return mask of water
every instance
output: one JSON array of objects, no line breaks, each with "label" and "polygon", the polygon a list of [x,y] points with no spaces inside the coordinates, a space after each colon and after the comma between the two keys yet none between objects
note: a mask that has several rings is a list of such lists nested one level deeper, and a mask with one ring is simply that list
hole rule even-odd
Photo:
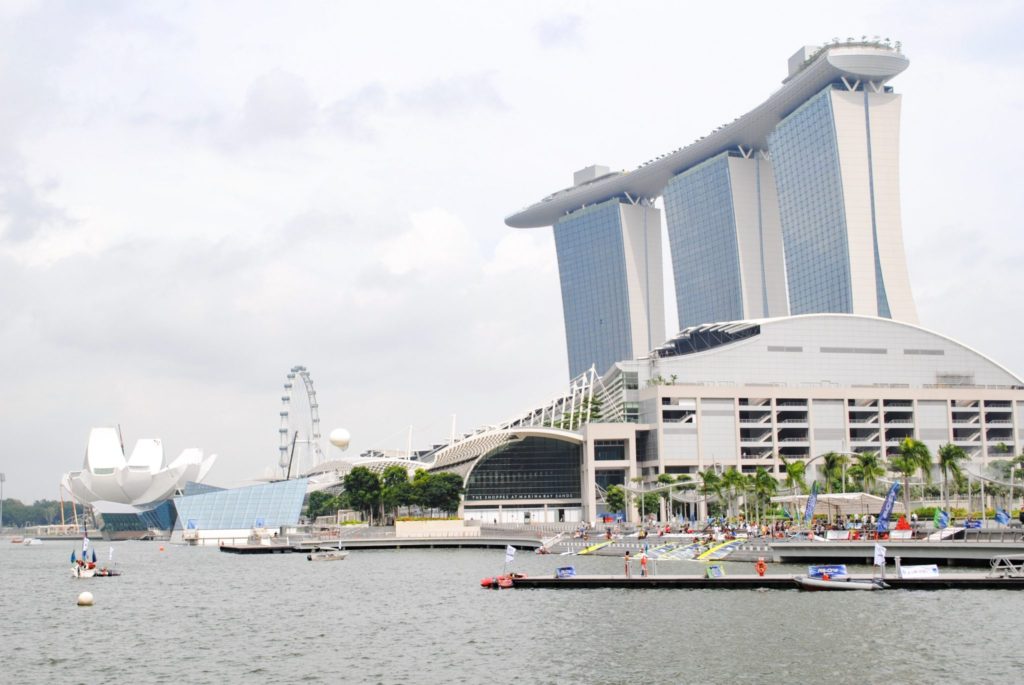
[{"label": "water", "polygon": [[[1024,605],[1024,592],[986,591],[803,593],[796,591],[593,590],[482,590],[478,580],[503,569],[504,552],[497,550],[352,551],[345,561],[309,563],[304,555],[236,556],[217,551],[140,542],[113,543],[123,577],[76,580],[68,575],[71,542],[49,541],[33,548],[4,542],[0,548],[0,683],[442,683],[762,683],[823,681],[829,683],[1014,682],[1022,665],[1019,616]],[[580,573],[620,573],[622,560],[614,558],[541,556],[520,551],[514,567],[531,574],[552,574],[555,567],[572,562]],[[700,572],[702,563],[676,562],[661,571]],[[85,589],[95,594],[95,607],[77,608],[75,599]],[[752,564],[726,565],[727,572],[751,572]],[[100,541],[97,552],[106,559],[108,544]],[[797,568],[772,567],[769,572],[798,572]]]}]

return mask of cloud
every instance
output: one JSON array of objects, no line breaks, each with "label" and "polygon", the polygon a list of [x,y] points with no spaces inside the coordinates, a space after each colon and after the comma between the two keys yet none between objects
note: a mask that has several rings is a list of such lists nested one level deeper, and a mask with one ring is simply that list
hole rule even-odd
[{"label": "cloud", "polygon": [[316,122],[318,108],[304,80],[296,75],[285,71],[277,70],[261,76],[251,83],[246,93],[243,111],[242,127],[248,139],[252,140],[297,138],[305,135]]},{"label": "cloud", "polygon": [[494,75],[490,73],[476,73],[437,80],[425,86],[407,91],[399,95],[399,101],[408,108],[445,116],[461,114],[476,110],[503,110],[509,109],[494,83]]},{"label": "cloud", "polygon": [[475,260],[475,244],[465,226],[454,214],[440,208],[410,213],[409,220],[412,225],[410,229],[382,243],[378,248],[378,257],[388,273],[395,276],[416,275],[439,275],[450,274],[452,270],[464,268],[470,260]]},{"label": "cloud", "polygon": [[538,24],[536,28],[537,39],[542,47],[548,48],[577,47],[581,46],[583,42],[583,31],[584,21],[581,16],[572,14],[558,16],[546,19]]},{"label": "cloud", "polygon": [[73,223],[65,210],[46,198],[47,192],[53,190],[56,184],[53,180],[38,184],[31,183],[23,171],[11,160],[0,159],[0,243],[25,243],[41,236],[48,232],[62,229]]}]

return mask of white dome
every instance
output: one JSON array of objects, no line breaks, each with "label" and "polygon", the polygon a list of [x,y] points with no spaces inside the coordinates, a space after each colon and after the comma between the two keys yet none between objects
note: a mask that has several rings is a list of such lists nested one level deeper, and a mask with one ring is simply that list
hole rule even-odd
[{"label": "white dome", "polygon": [[349,445],[351,437],[349,431],[343,428],[339,428],[332,430],[328,438],[333,445],[341,450],[346,450]]}]

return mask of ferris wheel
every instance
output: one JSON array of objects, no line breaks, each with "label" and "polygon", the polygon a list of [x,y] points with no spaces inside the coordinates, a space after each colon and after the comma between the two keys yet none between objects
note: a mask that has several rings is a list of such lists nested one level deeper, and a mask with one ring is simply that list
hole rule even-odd
[{"label": "ferris wheel", "polygon": [[303,366],[293,366],[286,376],[280,414],[281,424],[279,430],[279,466],[283,475],[287,478],[309,470],[323,461],[324,457],[320,444],[320,423],[316,391],[307,368]]}]

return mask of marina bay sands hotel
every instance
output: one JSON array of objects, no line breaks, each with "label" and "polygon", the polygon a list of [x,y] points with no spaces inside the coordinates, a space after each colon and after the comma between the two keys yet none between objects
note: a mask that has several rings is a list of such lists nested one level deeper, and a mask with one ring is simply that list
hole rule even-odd
[{"label": "marina bay sands hotel", "polygon": [[559,267],[570,371],[573,378],[595,365],[600,374],[617,362],[642,357],[665,341],[662,259],[662,216],[654,201],[663,197],[680,330],[701,324],[817,313],[861,314],[917,324],[903,247],[899,192],[899,135],[901,96],[887,84],[910,64],[897,42],[839,42],[816,48],[804,47],[791,57],[783,86],[755,109],[691,143],[625,172],[594,165],[575,173],[574,184],[506,218],[508,226],[522,228],[553,226]]}]

